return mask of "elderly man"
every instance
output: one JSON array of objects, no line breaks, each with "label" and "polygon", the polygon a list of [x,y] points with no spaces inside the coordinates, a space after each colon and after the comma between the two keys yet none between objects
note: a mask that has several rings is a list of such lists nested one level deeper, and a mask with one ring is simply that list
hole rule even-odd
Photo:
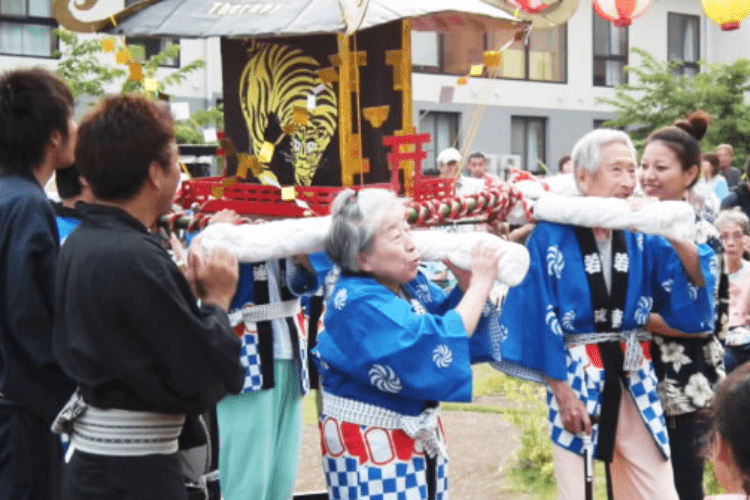
[{"label": "elderly man", "polygon": [[731,189],[739,184],[741,180],[741,173],[740,169],[732,165],[733,157],[733,147],[729,144],[720,144],[716,149],[716,154],[719,160],[719,170],[726,180],[729,188]]},{"label": "elderly man", "polygon": [[[710,293],[715,279],[709,269],[714,256],[710,248],[630,231],[577,227],[540,221],[527,241],[532,263],[524,282],[509,291],[499,324],[505,336],[502,346],[503,361],[516,364],[520,375],[547,383],[549,415],[559,499],[584,499],[584,461],[580,458],[588,441],[593,443],[594,456],[609,463],[615,500],[678,499],[672,476],[669,443],[644,326],[651,311],[659,312],[672,325],[677,325],[688,333],[706,329],[714,313]],[[572,154],[576,183],[583,196],[629,198],[635,186],[636,154],[629,137],[621,131],[598,129],[584,136],[576,145]]]},{"label": "elderly man", "polygon": [[458,176],[460,172],[460,165],[462,157],[460,152],[456,148],[450,147],[441,151],[437,158],[438,169],[440,177],[448,178],[449,177],[454,178]]}]

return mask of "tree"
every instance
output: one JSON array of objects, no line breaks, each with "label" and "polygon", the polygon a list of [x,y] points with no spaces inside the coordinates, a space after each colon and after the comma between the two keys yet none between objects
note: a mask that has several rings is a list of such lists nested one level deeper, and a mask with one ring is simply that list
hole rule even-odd
[{"label": "tree", "polygon": [[121,93],[132,92],[136,92],[143,93],[152,98],[164,93],[168,87],[179,84],[186,79],[189,74],[205,66],[205,61],[202,59],[197,59],[181,67],[170,72],[166,75],[157,79],[157,91],[147,91],[144,86],[144,81],[149,78],[154,79],[159,68],[166,60],[179,57],[180,47],[178,44],[169,43],[164,50],[146,59],[142,46],[136,45],[128,47],[131,57],[138,61],[142,61],[141,63],[143,78],[140,80],[134,80],[126,79],[121,88]]},{"label": "tree", "polygon": [[750,106],[745,102],[744,93],[750,90],[750,61],[741,58],[731,64],[710,64],[700,61],[701,72],[694,76],[676,75],[677,71],[682,65],[681,61],[660,62],[643,49],[633,48],[633,52],[641,56],[641,66],[628,66],[625,71],[637,77],[636,83],[615,86],[615,98],[599,98],[598,101],[615,107],[615,117],[605,125],[627,130],[637,147],[641,147],[650,133],[657,128],[667,125],[695,110],[702,109],[713,115],[714,121],[709,128],[702,143],[702,150],[710,151],[722,143],[729,143],[735,148],[735,165],[743,165],[750,152]]},{"label": "tree", "polygon": [[121,67],[103,64],[98,56],[103,53],[103,38],[90,39],[82,42],[75,33],[62,29],[55,29],[54,34],[61,42],[62,50],[56,50],[52,56],[60,59],[55,72],[60,76],[70,89],[76,102],[83,95],[95,97],[102,97],[105,93],[105,86],[126,75],[126,70]]},{"label": "tree", "polygon": [[[126,47],[112,45],[113,53],[105,54],[103,42],[110,37],[88,39],[82,42],[76,34],[63,29],[56,29],[55,34],[63,45],[62,50],[56,51],[55,57],[61,58],[55,71],[69,87],[76,101],[82,94],[101,98],[105,93],[105,86],[124,78],[120,86],[120,93],[136,92],[145,94],[152,99],[166,93],[167,89],[184,81],[189,74],[204,66],[206,62],[201,59],[195,60],[158,78],[155,78],[158,69],[165,61],[179,56],[180,48],[179,44],[168,44],[164,50],[146,59],[142,47],[136,44],[128,48],[130,59],[141,63],[143,79],[139,80],[131,80],[125,76],[129,73],[124,66],[115,64],[115,53]],[[157,91],[147,91],[144,86],[144,81],[149,78],[157,80]],[[103,55],[111,57],[111,63],[107,63]]]}]

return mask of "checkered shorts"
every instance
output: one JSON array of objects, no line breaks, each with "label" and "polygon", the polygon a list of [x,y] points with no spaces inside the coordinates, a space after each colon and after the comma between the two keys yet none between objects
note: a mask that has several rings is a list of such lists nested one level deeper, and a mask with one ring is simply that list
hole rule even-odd
[{"label": "checkered shorts", "polygon": [[[625,382],[646,425],[665,458],[670,458],[669,442],[663,410],[656,389],[656,378],[651,360],[643,359],[640,370],[627,372]],[[599,416],[601,412],[602,396],[604,381],[604,370],[595,366],[591,362],[584,346],[569,347],[567,359],[568,382],[579,399],[585,403],[587,411],[590,415]],[[557,404],[552,392],[547,390],[548,414],[551,438],[554,443],[574,453],[583,454],[583,442],[581,438],[564,429]],[[592,431],[595,454],[599,428],[594,424]]]},{"label": "checkered shorts", "polygon": [[[370,500],[425,500],[428,494],[426,463],[424,452],[418,444],[401,431],[340,422],[333,418],[322,416],[320,426],[323,437],[323,466],[326,476],[329,498],[335,500],[365,499]],[[439,454],[436,458],[435,480],[437,500],[448,500],[448,459]]]},{"label": "checkered shorts", "polygon": [[[427,498],[427,489],[424,457],[416,457],[409,461],[395,461],[383,466],[360,466],[356,458],[343,456],[337,458],[323,457],[323,465],[326,476],[329,498],[333,500],[422,500]],[[436,500],[448,500],[447,462],[439,460],[436,472],[437,485]]]}]

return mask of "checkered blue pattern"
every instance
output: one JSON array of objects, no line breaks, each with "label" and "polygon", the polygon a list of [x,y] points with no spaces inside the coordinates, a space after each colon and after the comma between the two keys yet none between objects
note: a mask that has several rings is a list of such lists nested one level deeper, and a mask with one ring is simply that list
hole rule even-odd
[{"label": "checkered blue pattern", "polygon": [[666,458],[670,458],[670,450],[669,441],[663,409],[656,388],[656,376],[650,360],[647,367],[643,367],[636,372],[630,372],[626,378],[629,389],[634,399],[635,403],[657,444]]},{"label": "checkered blue pattern", "polygon": [[[310,391],[310,386],[308,360],[308,345],[305,327],[306,326],[298,327],[297,335],[300,364],[301,386],[302,394],[305,395]],[[296,326],[303,320],[304,316],[295,318]],[[303,314],[301,311],[299,315]]]},{"label": "checkered blue pattern", "polygon": [[[639,370],[627,373],[625,382],[634,399],[635,404],[641,414],[646,425],[665,458],[669,458],[670,453],[669,443],[663,411],[656,389],[656,378],[651,361],[644,359]],[[584,346],[568,347],[567,363],[568,373],[568,382],[579,399],[585,402],[590,415],[599,416],[601,412],[602,394],[604,382],[604,370],[591,364]],[[548,418],[551,439],[556,444],[574,453],[583,454],[583,442],[581,438],[564,429],[557,404],[552,392],[547,390]],[[592,428],[592,436],[594,444],[594,452],[596,454],[599,426],[595,424]]]},{"label": "checkered blue pattern", "polygon": [[[337,458],[323,457],[323,465],[326,476],[329,498],[333,500],[422,500],[427,498],[427,489],[425,471],[425,458],[416,456],[408,461],[396,461],[384,466],[359,465],[357,458],[343,456]],[[438,464],[437,473],[438,480],[437,500],[448,500],[447,485],[447,461],[443,461]]]},{"label": "checkered blue pattern", "polygon": [[240,360],[245,372],[245,378],[243,386],[242,393],[252,392],[261,389],[263,384],[263,378],[261,370],[257,336],[255,333],[246,329],[244,333],[240,337],[241,345]]}]

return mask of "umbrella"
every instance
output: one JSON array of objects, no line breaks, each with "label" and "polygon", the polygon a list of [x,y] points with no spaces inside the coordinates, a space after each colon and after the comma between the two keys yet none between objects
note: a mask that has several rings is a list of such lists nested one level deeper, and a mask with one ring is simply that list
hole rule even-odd
[{"label": "umbrella", "polygon": [[524,22],[505,11],[480,0],[415,0],[145,0],[120,12],[115,9],[98,19],[83,21],[87,13],[78,5],[103,4],[112,0],[55,0],[54,6],[56,18],[64,27],[77,31],[103,31],[134,36],[209,37],[246,37],[285,36],[337,32],[350,33],[403,18],[415,18],[414,30],[442,31],[465,28],[487,30],[507,28],[509,23]]}]

